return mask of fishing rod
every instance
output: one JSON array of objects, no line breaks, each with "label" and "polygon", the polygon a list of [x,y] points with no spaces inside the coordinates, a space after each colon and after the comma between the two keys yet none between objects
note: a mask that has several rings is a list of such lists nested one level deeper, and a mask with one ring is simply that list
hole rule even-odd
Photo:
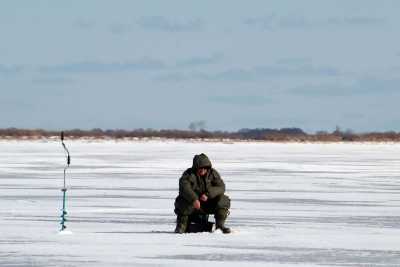
[{"label": "fishing rod", "polygon": [[61,135],[61,142],[63,147],[66,154],[66,157],[67,163],[64,169],[64,176],[63,183],[63,187],[61,190],[63,193],[63,203],[61,219],[61,230],[59,231],[62,231],[67,228],[66,227],[65,222],[67,221],[66,216],[67,216],[66,205],[66,190],[67,192],[66,183],[66,171],[70,165],[71,159],[69,151],[64,143],[64,133],[62,130]]}]

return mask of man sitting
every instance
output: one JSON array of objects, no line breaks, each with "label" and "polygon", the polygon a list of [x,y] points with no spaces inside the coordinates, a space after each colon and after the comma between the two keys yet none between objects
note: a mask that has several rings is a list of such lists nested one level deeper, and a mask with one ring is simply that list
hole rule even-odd
[{"label": "man sitting", "polygon": [[225,185],[218,172],[212,168],[211,160],[204,154],[199,155],[195,155],[193,159],[193,166],[185,171],[179,181],[179,194],[175,201],[175,212],[177,215],[177,221],[175,233],[183,233],[187,232],[189,221],[189,216],[196,213],[203,214],[214,214],[216,225],[216,229],[220,229],[224,233],[230,233],[231,229],[225,226],[225,221],[229,214],[230,202],[229,197],[225,195]]}]

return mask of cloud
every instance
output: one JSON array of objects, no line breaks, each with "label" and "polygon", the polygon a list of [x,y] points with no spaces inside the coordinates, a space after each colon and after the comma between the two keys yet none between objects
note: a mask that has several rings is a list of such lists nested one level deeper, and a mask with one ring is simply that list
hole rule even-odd
[{"label": "cloud", "polygon": [[119,23],[115,23],[110,25],[109,29],[111,33],[118,35],[127,33],[131,31],[132,26],[128,24]]},{"label": "cloud", "polygon": [[347,119],[350,119],[359,120],[367,118],[367,115],[363,113],[355,112],[350,112],[342,114],[344,115],[343,117]]},{"label": "cloud", "polygon": [[310,97],[321,97],[328,96],[330,97],[345,96],[350,94],[350,88],[342,85],[334,85],[330,84],[328,85],[306,85],[293,88],[288,90],[289,93],[300,96]]},{"label": "cloud", "polygon": [[338,84],[302,86],[288,90],[295,95],[322,97],[320,96],[340,97],[356,95],[366,95],[389,94],[400,93],[400,80],[398,79],[389,80],[385,79],[367,78],[362,78],[357,81],[352,85],[342,85]]},{"label": "cloud", "polygon": [[14,65],[8,66],[0,64],[0,75],[4,75],[15,74],[22,72],[25,68],[24,66]]},{"label": "cloud", "polygon": [[224,56],[220,53],[216,53],[208,57],[195,57],[184,60],[177,62],[177,67],[193,67],[207,65],[219,63],[223,57]]},{"label": "cloud", "polygon": [[383,24],[386,22],[385,19],[381,18],[371,17],[347,17],[345,18],[329,18],[325,21],[321,21],[324,23],[328,25],[337,26],[371,26]]},{"label": "cloud", "polygon": [[90,30],[94,28],[95,27],[95,23],[92,21],[84,19],[78,19],[78,20],[74,22],[74,26],[80,29],[85,30]]},{"label": "cloud", "polygon": [[219,104],[230,105],[251,106],[261,106],[266,105],[272,103],[271,99],[267,98],[263,96],[255,95],[243,95],[235,96],[229,95],[231,96],[211,96],[207,98],[208,101],[212,103]]},{"label": "cloud", "polygon": [[221,80],[219,81],[230,80],[236,81],[240,80],[242,81],[251,80],[258,80],[273,77],[301,76],[336,76],[341,74],[340,71],[332,67],[328,67],[324,66],[316,67],[312,65],[286,66],[278,65],[270,66],[259,66],[248,69],[231,69],[214,74],[205,74],[199,75],[199,78],[210,80]]},{"label": "cloud", "polygon": [[341,71],[335,68],[326,66],[314,66],[309,64],[303,65],[286,66],[282,64],[277,65],[261,66],[246,69],[244,68],[233,68],[214,73],[198,72],[185,73],[181,72],[176,72],[164,74],[156,77],[155,80],[160,81],[179,82],[189,80],[218,81],[224,82],[237,81],[256,81],[279,77],[312,76],[338,76],[343,74]]},{"label": "cloud", "polygon": [[164,69],[166,66],[162,61],[148,58],[145,58],[134,61],[118,62],[105,63],[92,61],[71,63],[57,65],[45,66],[39,68],[39,72],[50,73],[86,73],[109,72],[115,72],[134,71],[153,70]]},{"label": "cloud", "polygon": [[177,83],[178,82],[182,82],[188,80],[193,79],[193,76],[192,78],[187,75],[183,73],[176,72],[172,72],[174,73],[171,73],[160,75],[154,78],[155,81],[164,82],[173,82]]},{"label": "cloud", "polygon": [[180,82],[193,80],[210,81],[250,81],[256,79],[256,76],[250,71],[242,69],[231,69],[217,73],[195,72],[186,73],[180,72],[174,72],[161,75],[154,78],[155,81],[166,82]]},{"label": "cloud", "polygon": [[244,22],[245,25],[257,28],[266,30],[279,29],[311,29],[315,28],[338,27],[359,27],[368,26],[366,27],[376,26],[384,24],[386,20],[382,18],[361,16],[353,17],[332,17],[324,19],[313,19],[307,18],[300,16],[292,16],[288,17],[273,15],[267,15],[269,16],[251,18],[245,19]]},{"label": "cloud", "polygon": [[[108,26],[108,30],[113,34],[114,34],[118,35],[127,33],[131,31],[132,29],[132,25],[128,23],[112,23]],[[74,26],[82,30],[92,30],[96,27],[96,23],[90,20],[84,19],[78,19],[78,20],[74,22]]]},{"label": "cloud", "polygon": [[342,74],[341,71],[333,67],[325,66],[316,66],[309,64],[302,64],[304,65],[286,66],[263,66],[255,68],[254,72],[262,75],[275,76],[316,76],[314,75],[321,76],[336,76]]},{"label": "cloud", "polygon": [[360,79],[358,82],[358,91],[366,93],[380,94],[381,93],[396,93],[400,92],[399,87],[400,89],[400,79],[380,79],[367,77],[367,78]]},{"label": "cloud", "polygon": [[277,26],[280,28],[312,28],[313,26],[312,21],[305,19],[307,18],[301,17],[281,17],[277,22]]},{"label": "cloud", "polygon": [[217,73],[210,74],[208,73],[198,73],[194,75],[194,79],[213,81],[247,81],[254,80],[258,78],[260,78],[257,74],[257,73],[250,69],[250,70],[238,68],[236,69],[230,69]]},{"label": "cloud", "polygon": [[137,21],[138,25],[147,30],[153,30],[171,32],[194,32],[201,31],[204,27],[204,23],[199,19],[195,19],[184,21],[180,21],[174,20],[159,16],[155,16],[153,17],[143,17]]},{"label": "cloud", "polygon": [[291,58],[282,58],[276,61],[276,64],[283,65],[307,65],[311,64],[312,61],[311,58],[300,58],[302,57],[296,58],[298,57],[294,58],[295,57]]},{"label": "cloud", "polygon": [[275,15],[270,15],[263,17],[259,17],[249,18],[244,20],[244,24],[248,25],[249,26],[253,26],[264,29],[272,29],[277,20]]},{"label": "cloud", "polygon": [[36,84],[45,85],[66,85],[73,84],[74,82],[74,80],[61,77],[47,77],[45,78],[37,78],[32,80],[32,83]]}]

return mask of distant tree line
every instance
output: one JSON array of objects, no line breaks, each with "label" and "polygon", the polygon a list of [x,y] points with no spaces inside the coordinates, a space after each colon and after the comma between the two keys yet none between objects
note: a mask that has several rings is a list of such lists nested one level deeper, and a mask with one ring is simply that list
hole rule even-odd
[{"label": "distant tree line", "polygon": [[[267,128],[247,129],[241,129],[233,132],[225,131],[188,130],[174,130],[166,129],[162,130],[146,129],[136,129],[132,130],[116,129],[103,130],[98,128],[90,130],[73,129],[64,131],[66,138],[75,139],[85,138],[100,139],[135,139],[154,138],[177,139],[226,140],[254,140],[278,142],[400,142],[400,132],[386,132],[354,133],[350,130],[342,131],[338,127],[332,132],[321,131],[314,134],[309,134],[298,128],[291,128],[271,129]],[[51,131],[40,129],[28,129],[9,128],[5,129],[0,129],[0,139],[29,139],[56,138],[60,135],[60,131]]]}]

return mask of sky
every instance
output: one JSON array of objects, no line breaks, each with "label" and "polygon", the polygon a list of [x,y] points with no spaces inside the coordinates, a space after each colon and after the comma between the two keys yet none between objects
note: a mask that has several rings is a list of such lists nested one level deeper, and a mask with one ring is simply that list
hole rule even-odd
[{"label": "sky", "polygon": [[372,1],[368,0],[330,1],[309,0],[297,1],[283,0],[221,1],[161,1],[93,1],[0,1],[0,128],[85,129],[99,128],[106,129],[186,129],[194,122],[201,122],[207,130],[224,130],[233,131],[245,128],[273,128],[298,127],[308,132],[333,131],[337,126],[357,132],[386,131],[400,131],[399,104],[400,92],[400,1],[392,0]]}]

